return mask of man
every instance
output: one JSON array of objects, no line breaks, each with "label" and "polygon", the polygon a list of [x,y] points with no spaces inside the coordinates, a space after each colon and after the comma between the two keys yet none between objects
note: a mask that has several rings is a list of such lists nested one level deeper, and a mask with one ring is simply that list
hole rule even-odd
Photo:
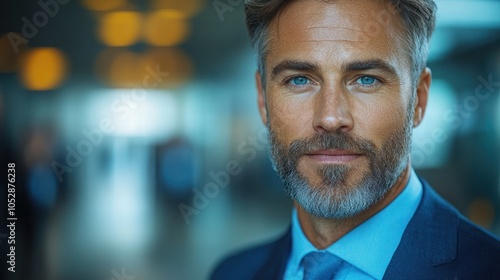
[{"label": "man", "polygon": [[212,279],[493,279],[500,279],[500,241],[475,226],[435,193],[430,186],[416,175],[411,166],[410,153],[412,129],[420,124],[425,112],[432,75],[426,64],[429,42],[435,26],[436,5],[432,0],[294,0],[248,0],[245,5],[248,29],[259,57],[259,69],[256,75],[260,116],[269,129],[272,160],[286,191],[294,201],[291,229],[277,241],[237,254],[223,261],[213,273]]}]

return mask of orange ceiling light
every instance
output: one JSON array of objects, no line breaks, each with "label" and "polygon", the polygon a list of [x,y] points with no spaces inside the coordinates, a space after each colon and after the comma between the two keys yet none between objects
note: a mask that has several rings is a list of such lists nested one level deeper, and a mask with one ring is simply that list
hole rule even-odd
[{"label": "orange ceiling light", "polygon": [[153,0],[152,5],[153,9],[165,9],[176,10],[182,13],[186,17],[192,17],[196,15],[201,11],[205,4],[205,0]]},{"label": "orange ceiling light", "polygon": [[140,86],[141,82],[141,78],[143,74],[138,66],[140,62],[141,55],[122,48],[110,48],[104,50],[98,55],[95,66],[96,66],[96,73],[100,79],[109,85],[116,88],[131,88]]},{"label": "orange ceiling light", "polygon": [[146,68],[159,70],[163,73],[168,73],[168,76],[161,79],[156,86],[164,88],[175,88],[183,85],[193,76],[194,68],[192,61],[188,55],[180,49],[173,47],[168,48],[154,48],[146,52],[142,61],[141,69],[146,69]]},{"label": "orange ceiling light", "polygon": [[152,48],[143,54],[131,52],[122,48],[112,48],[102,51],[97,58],[95,66],[97,76],[109,85],[116,88],[176,88],[185,84],[192,77],[194,68],[190,57],[181,50],[175,47]]},{"label": "orange ceiling light", "polygon": [[27,52],[22,59],[20,75],[21,81],[26,88],[38,91],[55,89],[62,83],[67,74],[68,64],[66,57],[60,49],[52,48],[36,48]]},{"label": "orange ceiling light", "polygon": [[112,86],[116,87],[120,87],[131,88],[139,85],[140,81],[140,77],[139,70],[137,67],[139,59],[139,55],[129,51],[125,51],[116,55],[109,66],[109,70],[108,74],[109,82]]},{"label": "orange ceiling light", "polygon": [[187,39],[190,30],[188,21],[182,13],[176,10],[159,10],[151,13],[145,18],[144,33],[144,38],[147,43],[153,46],[172,46],[180,44]]},{"label": "orange ceiling light", "polygon": [[130,11],[122,11],[118,12],[111,12],[104,15],[100,20],[100,24],[98,34],[100,39],[105,45],[110,46],[119,47],[132,45],[139,40],[141,31],[141,16],[139,13]]}]

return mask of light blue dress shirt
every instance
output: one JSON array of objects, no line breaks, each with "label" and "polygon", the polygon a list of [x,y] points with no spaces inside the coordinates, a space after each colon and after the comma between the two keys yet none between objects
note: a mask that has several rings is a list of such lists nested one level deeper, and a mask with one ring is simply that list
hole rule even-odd
[{"label": "light blue dress shirt", "polygon": [[[412,168],[408,183],[400,194],[387,206],[379,212],[352,230],[325,250],[339,257],[345,261],[339,272],[335,275],[335,280],[347,280],[382,279],[396,249],[408,224],[413,216],[422,198],[422,185]],[[303,269],[301,262],[304,256],[310,252],[318,250],[307,238],[303,232],[295,208],[292,212],[292,245],[291,252],[285,272],[284,280],[298,280],[303,278]]]}]

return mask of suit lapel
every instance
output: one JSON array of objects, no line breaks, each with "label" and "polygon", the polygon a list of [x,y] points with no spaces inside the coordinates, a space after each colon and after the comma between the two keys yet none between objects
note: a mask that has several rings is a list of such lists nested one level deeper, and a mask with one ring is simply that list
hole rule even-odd
[{"label": "suit lapel", "polygon": [[263,267],[259,270],[253,279],[258,280],[268,280],[283,279],[283,277],[291,250],[291,229],[290,227],[284,236],[283,236],[274,243],[269,258],[265,263]]},{"label": "suit lapel", "polygon": [[423,187],[423,195],[420,204],[405,231],[398,247],[392,258],[383,279],[400,279],[402,275],[413,275],[418,278],[417,275],[427,274],[431,275],[434,266],[452,261],[456,257],[457,235],[457,230],[459,223],[459,216],[448,203],[438,196],[424,180],[421,180]]}]

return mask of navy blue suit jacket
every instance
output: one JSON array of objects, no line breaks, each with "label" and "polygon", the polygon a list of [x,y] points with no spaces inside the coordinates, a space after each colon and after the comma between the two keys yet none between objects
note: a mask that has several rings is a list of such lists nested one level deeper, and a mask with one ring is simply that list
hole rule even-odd
[{"label": "navy blue suit jacket", "polygon": [[[446,279],[450,280],[473,279],[500,279],[500,241],[493,236],[474,225],[434,191],[427,182],[421,180],[423,187],[423,194],[422,199],[414,215],[403,234],[402,239],[384,275],[384,279]],[[291,234],[289,229],[284,236],[273,242],[241,252],[226,259],[218,265],[212,275],[211,279],[216,280],[236,279],[241,280],[251,280],[282,279],[285,271],[291,248]]]}]

